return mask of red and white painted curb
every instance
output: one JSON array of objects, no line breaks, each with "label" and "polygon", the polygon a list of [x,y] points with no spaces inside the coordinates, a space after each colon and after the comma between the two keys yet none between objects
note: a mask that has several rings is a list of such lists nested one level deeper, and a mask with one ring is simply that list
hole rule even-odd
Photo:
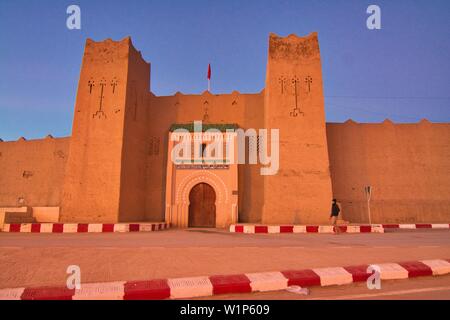
[{"label": "red and white painted curb", "polygon": [[[249,234],[260,233],[264,234],[265,233],[273,234],[282,233],[335,233],[335,227],[330,225],[263,225],[241,224],[231,224],[229,231],[233,233],[245,233]],[[392,229],[450,229],[450,224],[441,224],[422,223],[418,224],[383,224],[361,225],[342,225],[338,226],[340,232],[347,233],[384,233],[385,229],[391,230]]]},{"label": "red and white painted curb", "polygon": [[[251,234],[260,233],[264,234],[293,233],[335,233],[335,227],[330,225],[258,225],[238,224],[234,225],[234,224],[230,226],[229,231],[233,233],[242,233]],[[384,228],[380,225],[343,225],[338,227],[340,232],[347,233],[384,233]]]},{"label": "red and white painted curb", "polygon": [[450,224],[446,223],[442,224],[420,223],[418,224],[382,224],[381,226],[386,229],[450,229]]},{"label": "red and white painted curb", "polygon": [[171,224],[165,223],[117,223],[113,224],[99,223],[25,223],[19,224],[4,224],[2,232],[41,233],[97,233],[120,232],[146,232],[164,230],[169,228]]},{"label": "red and white painted curb", "polygon": [[[89,300],[93,299],[106,300],[183,299],[216,295],[284,290],[290,286],[297,285],[303,287],[341,285],[367,281],[371,274],[367,270],[370,265],[357,265],[359,266],[308,269],[300,270],[289,270],[278,272],[269,272],[226,275],[221,275],[137,281],[81,284],[81,289],[68,289],[64,287],[45,287],[0,289],[0,300]],[[381,280],[407,279],[422,276],[438,276],[450,273],[450,259],[445,260],[427,260],[398,263],[385,263],[373,265],[379,267]]]}]

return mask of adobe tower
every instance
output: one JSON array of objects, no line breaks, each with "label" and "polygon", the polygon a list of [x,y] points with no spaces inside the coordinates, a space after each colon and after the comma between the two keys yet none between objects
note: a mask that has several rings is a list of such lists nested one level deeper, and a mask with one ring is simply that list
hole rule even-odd
[{"label": "adobe tower", "polygon": [[264,177],[264,206],[262,216],[262,223],[300,223],[325,222],[329,211],[332,196],[332,192],[327,145],[323,90],[320,53],[317,32],[305,37],[290,35],[286,37],[280,37],[274,34],[270,35],[264,102],[265,118],[265,128],[270,129],[279,129],[280,139],[279,147],[280,167],[277,175]]},{"label": "adobe tower", "polygon": [[98,43],[87,39],[81,70],[75,106],[74,119],[68,159],[66,166],[61,206],[60,221],[69,222],[99,222],[139,221],[144,219],[146,152],[145,131],[147,127],[147,102],[149,93],[150,73],[150,65],[142,59],[140,52],[136,51],[129,37],[117,42],[110,39]]}]

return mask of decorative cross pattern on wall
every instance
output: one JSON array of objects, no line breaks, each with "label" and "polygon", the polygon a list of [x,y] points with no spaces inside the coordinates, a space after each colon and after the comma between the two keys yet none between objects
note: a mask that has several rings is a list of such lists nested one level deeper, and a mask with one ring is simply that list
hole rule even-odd
[{"label": "decorative cross pattern on wall", "polygon": [[291,80],[293,86],[294,92],[294,99],[295,103],[293,108],[289,115],[292,117],[296,117],[301,114],[303,115],[303,112],[300,111],[298,100],[298,90],[299,80],[296,75]]},{"label": "decorative cross pattern on wall", "polygon": [[[289,114],[292,117],[297,117],[305,114],[300,109],[299,93],[301,92],[300,89],[303,85],[298,76],[294,75],[291,79],[285,76],[281,76],[278,78],[278,82],[280,85],[280,94],[287,94],[294,97],[294,104]],[[313,78],[308,74],[304,79],[305,89],[309,95],[311,91],[311,86],[313,82]]]},{"label": "decorative cross pattern on wall", "polygon": [[104,89],[106,85],[106,80],[103,78],[102,78],[99,83],[100,89],[100,96],[99,107],[97,111],[93,114],[93,118],[97,117],[100,119],[103,117],[105,119],[107,118],[105,113],[103,110],[103,109]]},{"label": "decorative cross pattern on wall", "polygon": [[92,89],[95,85],[95,81],[91,78],[88,82],[89,90],[89,94],[93,93],[92,92]]},{"label": "decorative cross pattern on wall", "polygon": [[116,78],[114,76],[113,80],[111,80],[112,92],[114,95],[116,87],[118,84],[118,82]]},{"label": "decorative cross pattern on wall", "polygon": [[[102,118],[106,120],[107,116],[104,110],[104,103],[105,95],[107,91],[107,81],[103,76],[99,82],[98,80],[98,86],[100,89],[99,103],[98,108],[92,117],[95,118],[102,119]],[[119,83],[119,82],[116,77],[113,77],[109,83],[112,89],[112,94],[114,95],[117,90]],[[95,80],[91,77],[88,81],[89,94],[93,93],[96,85]],[[116,108],[116,114],[120,109]]]},{"label": "decorative cross pattern on wall", "polygon": [[311,76],[307,75],[309,76],[305,77],[305,82],[307,86],[308,90],[308,93],[312,92],[311,91],[311,85],[313,81]]},{"label": "decorative cross pattern on wall", "polygon": [[281,76],[278,81],[280,84],[280,89],[281,89],[280,93],[282,94],[286,91],[286,87],[287,79],[283,76]]}]

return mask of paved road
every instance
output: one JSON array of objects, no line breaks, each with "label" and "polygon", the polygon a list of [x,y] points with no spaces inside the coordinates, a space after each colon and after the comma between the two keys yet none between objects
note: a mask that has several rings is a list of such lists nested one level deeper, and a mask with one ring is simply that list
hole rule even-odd
[{"label": "paved road", "polygon": [[340,235],[316,234],[278,234],[260,235],[234,234],[218,230],[170,230],[150,233],[98,234],[34,234],[0,233],[0,288],[24,286],[51,285],[64,285],[67,277],[66,270],[69,265],[80,265],[82,282],[95,282],[129,280],[139,280],[161,278],[271,271],[294,269],[353,265],[371,263],[396,262],[425,259],[450,258],[450,230],[419,230],[408,232],[394,232],[382,234],[344,234]]}]

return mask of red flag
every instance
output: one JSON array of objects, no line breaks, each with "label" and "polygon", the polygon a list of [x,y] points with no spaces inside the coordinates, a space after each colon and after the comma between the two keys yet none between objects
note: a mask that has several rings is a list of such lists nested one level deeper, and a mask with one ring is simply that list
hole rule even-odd
[{"label": "red flag", "polygon": [[208,66],[207,79],[210,80],[211,78],[211,66],[209,63]]}]

